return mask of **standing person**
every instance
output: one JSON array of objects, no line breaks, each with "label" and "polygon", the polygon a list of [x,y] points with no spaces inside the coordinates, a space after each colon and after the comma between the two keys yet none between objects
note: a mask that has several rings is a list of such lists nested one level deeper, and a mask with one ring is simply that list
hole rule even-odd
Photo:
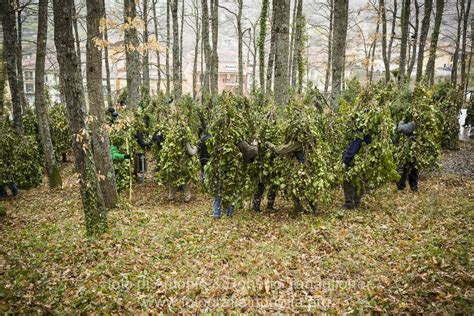
[{"label": "standing person", "polygon": [[[400,179],[397,185],[398,190],[403,191],[406,187],[406,183],[408,179],[410,189],[414,192],[418,192],[418,170],[416,164],[416,160],[410,162],[409,159],[404,159],[403,165],[401,165],[399,171]],[[408,147],[411,142],[415,141],[415,137],[413,133],[416,127],[413,121],[406,123],[405,124],[403,120],[398,123],[397,127],[397,131],[401,136],[405,138],[404,142],[407,142]]]},{"label": "standing person", "polygon": [[200,139],[198,144],[199,158],[201,166],[201,181],[204,182],[205,174],[205,167],[208,162],[210,158],[210,156],[208,148],[206,143],[209,138],[211,137],[207,130],[204,130],[204,131]]},{"label": "standing person", "polygon": [[347,178],[347,174],[349,170],[353,165],[352,163],[354,158],[360,150],[364,144],[369,145],[372,139],[370,135],[365,135],[363,139],[359,138],[356,138],[352,140],[343,155],[343,164],[342,164],[345,174],[343,182],[343,186],[345,201],[343,207],[346,209],[354,209],[359,208],[361,201],[362,196],[364,193],[364,187],[362,182],[359,188],[356,184],[356,178]]}]

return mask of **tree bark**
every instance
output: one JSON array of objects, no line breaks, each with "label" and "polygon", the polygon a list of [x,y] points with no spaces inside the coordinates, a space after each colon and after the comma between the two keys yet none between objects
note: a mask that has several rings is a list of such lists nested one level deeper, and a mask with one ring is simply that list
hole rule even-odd
[{"label": "tree bark", "polygon": [[433,0],[424,0],[424,16],[422,22],[420,34],[417,63],[416,82],[421,81],[423,73],[423,67],[424,55],[427,37],[429,31]]},{"label": "tree bark", "polygon": [[87,53],[86,58],[87,64],[86,71],[88,95],[89,107],[89,112],[92,117],[92,141],[95,165],[99,175],[99,182],[101,191],[103,195],[105,207],[112,208],[116,206],[117,200],[117,193],[114,169],[110,152],[109,139],[108,131],[104,125],[105,121],[105,114],[104,99],[102,83],[102,54],[99,48],[95,43],[97,39],[102,40],[102,35],[99,28],[100,19],[104,18],[106,8],[102,6],[103,0],[87,0]]},{"label": "tree bark", "polygon": [[[471,3],[471,2],[473,2],[468,0],[467,5],[465,12],[463,24],[462,40],[461,59],[461,86],[464,92],[467,88],[466,81],[467,83],[466,76],[466,61],[467,59],[466,48],[468,29],[468,24],[470,15]],[[471,48],[474,44],[474,41],[471,42]],[[470,56],[469,58],[469,59],[473,56]],[[470,66],[468,66],[469,70]]]},{"label": "tree bark", "polygon": [[395,30],[397,17],[398,10],[397,12],[397,6],[398,0],[393,0],[393,10],[392,17],[391,32],[390,37],[387,54],[389,65],[391,61],[392,49],[396,33],[395,34]]},{"label": "tree bark", "polygon": [[197,75],[198,61],[200,37],[200,21],[199,10],[197,2],[197,0],[195,4],[194,2],[195,16],[195,43],[194,50],[193,71],[192,76],[193,96],[193,100],[197,101]]},{"label": "tree bark", "polygon": [[72,9],[73,25],[75,42],[78,59],[78,65],[79,71],[81,78],[81,84],[82,82],[82,57],[81,53],[80,40],[78,28],[78,21],[79,17],[76,8],[74,1],[73,1],[72,5]]},{"label": "tree bark", "polygon": [[23,135],[23,130],[22,113],[20,89],[17,71],[17,48],[18,42],[17,34],[18,36],[16,25],[14,0],[1,1],[2,22],[3,32],[5,47],[6,66],[10,90],[12,103],[13,120],[16,133],[19,135]]},{"label": "tree bark", "polygon": [[433,85],[434,81],[435,65],[436,53],[438,41],[444,8],[445,0],[436,0],[436,8],[435,21],[430,44],[428,61],[426,67],[425,74],[429,84]]},{"label": "tree bark", "polygon": [[456,4],[457,14],[457,32],[455,42],[455,49],[453,55],[453,64],[451,74],[451,83],[456,86],[457,80],[459,57],[459,52],[461,44],[463,22],[464,18],[465,0],[457,0]]},{"label": "tree bark", "polygon": [[[156,49],[155,53],[157,57],[157,92],[159,95],[161,88],[161,67],[160,54],[159,49]],[[154,29],[156,41],[159,42],[158,23],[157,15],[156,10],[156,2],[159,0],[152,0],[153,10]]]},{"label": "tree bark", "polygon": [[104,9],[104,17],[105,21],[104,30],[104,39],[106,43],[105,47],[104,48],[104,59],[106,75],[106,85],[107,99],[108,107],[113,107],[112,96],[111,86],[110,67],[109,59],[108,46],[108,29],[106,21],[107,19],[106,11],[105,6],[105,0],[102,0],[101,4]]},{"label": "tree bark", "polygon": [[183,39],[184,27],[185,7],[185,2],[186,1],[182,0],[181,13],[180,35],[179,39],[180,43],[179,48],[179,60],[180,65],[179,74],[180,82],[182,85],[183,79]]},{"label": "tree bark", "polygon": [[23,34],[22,27],[23,23],[22,18],[22,10],[20,7],[20,1],[16,0],[17,14],[17,23],[18,33],[17,48],[16,52],[17,56],[17,65],[18,81],[18,85],[20,89],[20,98],[22,110],[24,112],[26,112],[28,105],[25,94],[24,83],[23,66],[22,61],[23,57],[22,52],[23,52],[22,45],[22,32]]},{"label": "tree bark", "polygon": [[182,86],[180,80],[180,73],[179,40],[179,35],[178,12],[178,0],[171,0],[171,9],[173,29],[173,47],[172,51],[173,57],[173,80],[174,100],[179,100],[181,96],[182,92]]},{"label": "tree bark", "polygon": [[373,79],[373,73],[374,65],[375,53],[377,44],[377,40],[379,32],[380,26],[380,11],[379,13],[379,17],[378,15],[376,27],[375,34],[373,41],[371,45],[370,58],[370,68],[368,82],[371,83],[372,83]]},{"label": "tree bark", "polygon": [[402,8],[401,23],[401,36],[400,53],[399,72],[399,76],[398,80],[400,85],[403,85],[405,82],[407,60],[407,56],[408,31],[410,16],[410,0],[403,0]]},{"label": "tree bark", "polygon": [[382,56],[384,64],[385,72],[385,81],[388,82],[390,81],[390,65],[388,56],[387,45],[387,22],[386,15],[385,0],[379,0],[379,9],[381,13],[382,25]]},{"label": "tree bark", "polygon": [[136,17],[136,5],[135,0],[124,0],[124,20],[128,27],[125,30],[125,37],[126,69],[128,100],[128,104],[130,107],[134,107],[138,105],[140,100],[140,93],[139,89],[140,85],[140,55],[138,51],[139,44],[137,30],[134,24]]},{"label": "tree bark", "polygon": [[150,85],[149,62],[149,51],[148,42],[149,38],[148,31],[148,21],[149,23],[148,14],[148,0],[143,0],[143,19],[144,25],[143,36],[144,50],[142,58],[143,78],[143,86],[145,89],[145,93],[149,95],[150,91]]},{"label": "tree bark", "polygon": [[86,117],[82,87],[79,74],[78,57],[74,47],[74,39],[72,29],[71,7],[72,5],[71,1],[65,0],[53,0],[54,20],[54,36],[60,73],[63,80],[69,123],[72,135],[72,141],[75,165],[76,169],[79,174],[79,179],[82,202],[85,216],[85,224],[88,235],[98,235],[104,231],[107,227],[106,214],[102,195],[97,177],[90,141],[85,121]]},{"label": "tree bark", "polygon": [[212,38],[212,67],[210,79],[210,88],[212,96],[216,96],[218,93],[218,67],[219,63],[218,56],[218,14],[219,0],[211,0],[211,16]]},{"label": "tree bark", "polygon": [[325,78],[324,91],[326,93],[328,92],[330,77],[331,79],[331,75],[332,53],[332,42],[333,30],[333,26],[334,0],[329,0],[329,5],[330,13],[329,22],[328,39],[328,43],[327,47],[328,51],[328,55],[327,62]]},{"label": "tree bark", "polygon": [[170,71],[169,56],[170,52],[171,38],[170,27],[171,29],[170,18],[170,1],[173,1],[171,0],[166,0],[167,11],[166,12],[166,25],[167,29],[166,44],[166,51],[165,55],[166,55],[165,67],[166,71],[166,93],[169,97],[170,93],[170,78],[171,80]]},{"label": "tree bark", "polygon": [[295,43],[296,28],[297,12],[297,8],[299,0],[294,0],[293,6],[293,10],[291,24],[290,40],[289,51],[289,71],[288,69],[289,80],[292,90],[296,83],[296,67],[293,67],[295,48],[296,44]]},{"label": "tree bark", "polygon": [[290,11],[290,0],[274,0],[274,7],[275,39],[276,39],[275,46],[275,84],[274,89],[275,103],[282,106],[286,105],[288,101],[289,71],[288,65],[289,43],[289,33]]},{"label": "tree bark", "polygon": [[418,1],[416,0],[414,1],[415,9],[415,17],[414,34],[412,38],[413,39],[412,50],[411,56],[408,63],[407,78],[406,82],[410,82],[414,66],[416,62],[416,57],[418,41],[419,21],[419,8]]},{"label": "tree bark", "polygon": [[39,0],[38,7],[38,21],[37,44],[35,70],[35,106],[38,123],[38,127],[43,150],[46,169],[50,188],[61,187],[62,181],[59,169],[55,157],[54,147],[52,143],[48,119],[47,108],[45,103],[44,86],[45,62],[46,52],[48,16],[48,0]]},{"label": "tree bark", "polygon": [[272,85],[274,73],[275,50],[276,39],[276,35],[275,12],[275,1],[273,1],[272,4],[272,12],[271,31],[271,35],[270,48],[268,60],[266,79],[266,92],[269,93],[272,91]]},{"label": "tree bark", "polygon": [[302,90],[302,81],[304,73],[303,65],[303,51],[304,47],[303,38],[303,30],[304,24],[302,11],[303,7],[303,0],[296,0],[296,16],[294,46],[293,52],[292,69],[292,87],[296,87],[299,94]]},{"label": "tree bark", "polygon": [[348,0],[335,0],[334,5],[334,24],[333,51],[334,53],[333,57],[332,72],[332,87],[331,94],[334,101],[339,95],[341,91],[342,85],[344,68],[346,44],[348,13]]},{"label": "tree bark", "polygon": [[209,41],[209,23],[208,0],[201,0],[202,8],[202,40],[204,52],[205,66],[205,71],[203,77],[202,88],[201,93],[204,100],[209,94],[210,92],[210,76],[212,64],[211,49]]},{"label": "tree bark", "polygon": [[[260,19],[260,31],[258,44],[259,56],[259,77],[260,85],[262,92],[265,92],[265,43],[266,39],[267,21],[268,14],[269,0],[262,0],[262,7]],[[255,77],[254,80],[255,83]],[[255,67],[255,62],[254,65]]]},{"label": "tree bark", "polygon": [[238,47],[238,69],[239,75],[238,80],[239,86],[238,93],[242,95],[244,92],[243,70],[243,42],[242,21],[242,16],[243,0],[237,0],[238,4],[238,12],[236,17],[237,19],[237,25]]}]

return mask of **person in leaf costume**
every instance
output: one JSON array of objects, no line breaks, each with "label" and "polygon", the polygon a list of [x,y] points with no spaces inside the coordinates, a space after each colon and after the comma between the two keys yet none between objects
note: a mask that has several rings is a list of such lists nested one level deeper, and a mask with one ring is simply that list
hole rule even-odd
[{"label": "person in leaf costume", "polygon": [[157,173],[157,176],[160,183],[168,187],[168,201],[174,201],[178,187],[183,187],[185,203],[191,201],[191,187],[192,183],[197,181],[198,168],[197,153],[197,147],[193,144],[197,144],[197,132],[192,131],[190,127],[190,118],[183,115],[179,103],[173,109],[167,125],[164,131],[164,141],[159,152],[158,163],[160,167]]},{"label": "person in leaf costume", "polygon": [[346,137],[347,146],[342,156],[342,166],[344,171],[343,180],[343,186],[345,201],[343,207],[347,209],[360,208],[362,197],[366,189],[375,189],[383,183],[399,179],[394,161],[392,140],[393,126],[391,118],[391,94],[390,87],[379,85],[369,87],[362,91],[352,104],[343,104],[341,109],[342,113],[346,113],[343,118],[343,125],[348,126]]}]

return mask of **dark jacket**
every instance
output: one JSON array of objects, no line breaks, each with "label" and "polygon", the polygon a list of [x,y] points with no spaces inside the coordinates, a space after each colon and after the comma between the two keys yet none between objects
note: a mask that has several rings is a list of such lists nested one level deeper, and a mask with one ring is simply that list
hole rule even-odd
[{"label": "dark jacket", "polygon": [[203,134],[199,141],[198,145],[199,155],[199,159],[202,167],[204,167],[206,165],[210,158],[210,155],[207,147],[206,142],[211,136],[209,134],[205,133],[206,134]]},{"label": "dark jacket", "polygon": [[144,137],[142,132],[136,132],[135,137],[135,138],[137,142],[141,148],[146,148],[150,146],[150,144],[144,140]]},{"label": "dark jacket", "polygon": [[152,137],[152,143],[154,143],[157,147],[159,151],[162,147],[162,143],[164,142],[164,137],[161,131],[157,131]]},{"label": "dark jacket", "polygon": [[347,165],[349,165],[356,154],[357,154],[365,141],[366,144],[370,144],[372,139],[370,135],[365,135],[363,139],[357,138],[351,141],[351,142],[345,151],[343,155],[343,163]]}]

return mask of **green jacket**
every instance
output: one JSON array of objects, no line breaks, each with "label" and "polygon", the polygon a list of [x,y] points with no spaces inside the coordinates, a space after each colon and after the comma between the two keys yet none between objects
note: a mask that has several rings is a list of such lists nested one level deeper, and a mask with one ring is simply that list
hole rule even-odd
[{"label": "green jacket", "polygon": [[112,145],[111,148],[111,153],[113,161],[121,161],[125,159],[125,154],[121,153],[115,145]]}]

